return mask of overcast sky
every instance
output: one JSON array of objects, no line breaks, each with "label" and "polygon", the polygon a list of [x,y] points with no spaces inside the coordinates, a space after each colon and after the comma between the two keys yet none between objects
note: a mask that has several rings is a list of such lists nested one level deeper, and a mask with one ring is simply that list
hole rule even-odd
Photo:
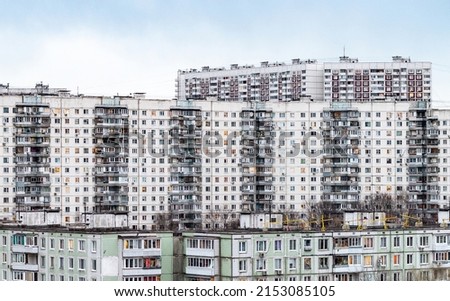
[{"label": "overcast sky", "polygon": [[433,65],[433,98],[437,101],[450,104],[450,0],[416,0],[326,1],[318,0],[302,1],[188,0],[122,0],[79,0],[75,1],[53,0],[0,0],[0,82],[15,87],[32,86],[41,81],[53,87],[63,87],[86,94],[103,95],[127,94],[135,92],[146,92],[149,98],[173,98],[175,94],[175,80],[178,69],[199,68],[206,65],[213,67],[227,67],[231,64],[257,64],[261,61],[289,62],[293,58],[314,58],[320,61],[337,61],[345,46],[347,55],[363,61],[390,61],[393,55],[409,56],[414,61],[431,61]]}]

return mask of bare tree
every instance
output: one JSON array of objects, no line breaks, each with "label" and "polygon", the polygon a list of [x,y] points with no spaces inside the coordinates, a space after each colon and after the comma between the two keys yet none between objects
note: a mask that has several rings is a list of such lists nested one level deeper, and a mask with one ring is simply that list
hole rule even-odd
[{"label": "bare tree", "polygon": [[171,213],[159,213],[156,215],[156,219],[155,224],[157,228],[157,230],[168,230],[173,231],[178,230],[178,223],[175,222]]},{"label": "bare tree", "polygon": [[402,215],[407,215],[408,213],[407,203],[408,197],[406,193],[402,193],[394,195],[387,193],[377,193],[371,195],[367,200],[361,201],[359,205],[359,209],[365,211],[380,212],[384,212],[387,217],[397,217],[401,218]]}]

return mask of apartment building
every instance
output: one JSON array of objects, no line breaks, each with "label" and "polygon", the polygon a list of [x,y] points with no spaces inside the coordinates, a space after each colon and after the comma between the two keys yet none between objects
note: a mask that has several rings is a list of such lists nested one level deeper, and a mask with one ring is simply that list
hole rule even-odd
[{"label": "apartment building", "polygon": [[367,281],[375,280],[386,281],[448,280],[450,276],[450,231],[446,224],[435,228],[408,228],[397,227],[362,229],[311,231],[275,231],[249,230],[181,232],[132,230],[128,229],[96,229],[67,227],[23,226],[5,224],[0,227],[0,279],[10,281],[171,281],[175,280],[204,281]]},{"label": "apartment building", "polygon": [[126,96],[104,97],[73,95],[67,90],[51,88],[42,84],[30,89],[0,85],[0,103],[2,107],[1,161],[3,197],[0,201],[0,219],[16,220],[26,224],[87,224],[92,227],[129,227],[136,230],[157,229],[216,229],[237,226],[240,214],[262,213],[278,213],[293,215],[300,219],[308,218],[313,204],[323,203],[326,215],[333,218],[333,212],[367,209],[372,201],[382,196],[406,203],[410,214],[430,224],[437,224],[439,213],[449,209],[449,111],[432,107],[430,91],[431,83],[431,64],[397,57],[391,62],[364,62],[344,57],[338,63],[320,63],[314,60],[293,60],[291,65],[264,63],[259,67],[233,65],[229,70],[204,68],[200,71],[178,72],[178,100],[153,100],[140,93]]},{"label": "apartment building", "polygon": [[192,233],[183,233],[179,241],[175,240],[183,254],[183,271],[176,276],[182,280],[258,281],[406,281],[429,280],[447,280],[450,276],[450,263],[448,259],[450,249],[448,228],[420,229],[399,229],[342,230],[318,232],[310,231],[303,232],[289,231],[244,231]]},{"label": "apartment building", "polygon": [[383,100],[394,99],[398,101],[431,100],[431,62],[413,62],[408,58],[394,56],[391,62],[359,62],[357,58],[351,58],[344,56],[337,62],[326,62],[322,63],[311,59],[305,60],[293,59],[291,64],[262,62],[260,66],[231,64],[230,69],[203,67],[199,70],[195,69],[178,71],[176,94],[179,99],[204,99],[209,96],[215,97],[220,101],[270,101],[274,102],[310,100],[315,101],[349,101],[366,102],[376,100]]},{"label": "apartment building", "polygon": [[131,231],[126,229],[111,229],[95,230],[83,228],[45,227],[21,227],[10,225],[0,227],[1,242],[0,247],[1,258],[0,267],[0,280],[37,281],[148,281],[172,280],[173,256],[173,234],[169,232],[160,232],[156,233]]}]

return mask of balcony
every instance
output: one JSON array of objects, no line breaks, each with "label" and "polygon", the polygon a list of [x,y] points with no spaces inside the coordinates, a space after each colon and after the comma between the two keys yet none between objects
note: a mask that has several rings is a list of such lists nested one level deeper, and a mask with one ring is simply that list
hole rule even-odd
[{"label": "balcony", "polygon": [[17,127],[28,127],[33,128],[46,127],[50,127],[50,120],[44,120],[40,122],[28,121],[29,120],[24,121],[20,120],[15,120],[17,121],[13,123]]},{"label": "balcony", "polygon": [[194,256],[211,257],[218,256],[218,250],[213,249],[195,248],[190,248],[186,247],[186,256]]},{"label": "balcony", "polygon": [[185,269],[185,273],[189,275],[212,276],[214,276],[215,272],[213,267],[191,267],[187,266]]},{"label": "balcony", "polygon": [[122,271],[122,275],[125,276],[157,276],[161,275],[161,268],[149,269],[143,269],[145,268],[139,269],[125,269],[125,267]]},{"label": "balcony", "polygon": [[38,254],[39,250],[39,247],[36,245],[12,245],[11,249],[13,253],[25,253]]},{"label": "balcony", "polygon": [[448,261],[442,261],[438,260],[440,261],[433,261],[433,267],[436,268],[449,268],[450,266],[450,261],[446,260]]},{"label": "balcony", "polygon": [[11,269],[13,270],[28,271],[37,272],[39,269],[38,264],[32,264],[16,262],[13,262],[11,265]]},{"label": "balcony", "polygon": [[159,248],[154,248],[150,249],[124,249],[123,252],[123,257],[160,257],[161,255],[161,249]]},{"label": "balcony", "polygon": [[355,264],[353,265],[337,265],[333,266],[333,273],[352,273],[363,272],[364,270],[364,268],[362,264]]}]

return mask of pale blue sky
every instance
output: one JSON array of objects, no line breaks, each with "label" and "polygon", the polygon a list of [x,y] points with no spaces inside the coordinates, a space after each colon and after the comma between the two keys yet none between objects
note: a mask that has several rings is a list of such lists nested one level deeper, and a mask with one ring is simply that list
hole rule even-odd
[{"label": "pale blue sky", "polygon": [[390,61],[393,55],[409,56],[414,61],[424,60],[433,62],[433,99],[450,102],[450,1],[442,0],[417,1],[413,0],[331,1],[313,0],[309,1],[227,0],[163,0],[159,1],[129,0],[91,0],[66,1],[60,0],[0,0],[0,83],[8,83],[12,86],[31,86],[41,81],[55,87],[64,87],[87,94],[126,94],[139,91],[146,92],[149,97],[174,98],[174,81],[178,69],[198,68],[205,65],[213,67],[228,66],[233,63],[244,64],[257,64],[261,61],[289,61],[293,58],[315,58],[321,61],[335,61],[342,55],[344,44],[347,55],[365,61]]}]

